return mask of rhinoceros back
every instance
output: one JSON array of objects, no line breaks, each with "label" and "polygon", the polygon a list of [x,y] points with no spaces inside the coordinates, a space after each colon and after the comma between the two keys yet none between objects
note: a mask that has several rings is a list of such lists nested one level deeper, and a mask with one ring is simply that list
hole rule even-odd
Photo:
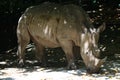
[{"label": "rhinoceros back", "polygon": [[55,43],[57,46],[58,40],[59,39],[67,39],[75,41],[79,41],[78,38],[79,35],[77,34],[84,32],[84,29],[81,27],[84,25],[90,25],[85,27],[89,27],[91,24],[88,16],[83,9],[75,5],[71,4],[67,5],[63,5],[51,3],[43,3],[43,4],[36,6],[29,7],[22,16],[23,20],[23,24],[24,22],[25,26],[33,40],[38,40],[38,41],[42,40],[43,41],[48,41],[48,39],[51,43],[51,44]]}]

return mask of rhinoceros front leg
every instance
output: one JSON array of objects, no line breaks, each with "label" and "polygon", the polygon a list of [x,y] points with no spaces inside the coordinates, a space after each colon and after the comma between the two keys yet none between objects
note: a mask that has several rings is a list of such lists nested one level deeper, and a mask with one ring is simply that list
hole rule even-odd
[{"label": "rhinoceros front leg", "polygon": [[45,48],[40,44],[35,44],[36,50],[36,56],[37,60],[41,63],[41,66],[45,66],[46,68],[46,54],[45,56],[44,50]]},{"label": "rhinoceros front leg", "polygon": [[73,42],[68,40],[62,40],[61,39],[60,44],[66,55],[67,61],[68,61],[68,65],[67,68],[70,69],[76,69],[77,68],[75,64],[73,52]]}]

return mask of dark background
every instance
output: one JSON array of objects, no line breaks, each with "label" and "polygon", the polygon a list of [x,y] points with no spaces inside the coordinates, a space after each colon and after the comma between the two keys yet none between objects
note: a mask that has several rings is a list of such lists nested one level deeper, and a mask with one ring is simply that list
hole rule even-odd
[{"label": "dark background", "polygon": [[103,52],[102,54],[109,56],[116,54],[120,54],[120,0],[0,0],[0,53],[5,53],[10,50],[17,49],[17,42],[16,31],[18,19],[20,18],[21,14],[23,14],[26,8],[30,6],[36,5],[40,5],[39,4],[47,1],[52,2],[58,3],[61,4],[71,4],[69,3],[75,4],[84,8],[90,16],[93,21],[94,26],[97,27],[104,22],[106,23],[106,30],[101,34],[99,44],[100,42],[100,47]]}]

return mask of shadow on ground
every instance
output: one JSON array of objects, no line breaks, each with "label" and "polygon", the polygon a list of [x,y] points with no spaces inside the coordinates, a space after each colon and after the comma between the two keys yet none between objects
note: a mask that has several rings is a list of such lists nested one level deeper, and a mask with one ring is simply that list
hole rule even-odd
[{"label": "shadow on ground", "polygon": [[[86,70],[84,64],[81,60],[79,60],[76,62],[79,68],[79,69],[72,71],[73,70],[68,70],[65,68],[66,64],[65,56],[59,52],[54,55],[52,54],[47,56],[48,58],[48,64],[47,66],[49,67],[41,67],[39,62],[36,59],[34,53],[35,53],[33,49],[32,51],[33,48],[28,48],[30,49],[27,49],[25,66],[23,68],[19,68],[18,63],[18,56],[16,54],[16,50],[12,50],[5,52],[1,54],[0,55],[0,76],[5,75],[7,74],[3,71],[9,72],[9,69],[15,71],[17,71],[26,75],[26,73],[43,72],[41,71],[48,73],[56,73],[54,72],[63,73],[68,73],[73,75],[77,75],[78,76],[86,74]],[[108,57],[107,61],[105,63],[102,67],[102,70],[100,74],[96,75],[93,75],[91,76],[95,76],[94,77],[103,75],[105,76],[112,77],[116,76],[116,73],[120,73],[120,55],[115,55],[114,57],[112,56],[113,57]],[[15,80],[15,79],[11,77],[6,77],[8,78],[3,78],[1,79],[0,77],[0,80]],[[60,53],[60,56],[58,57],[58,56]],[[57,57],[55,57],[56,55]]]}]

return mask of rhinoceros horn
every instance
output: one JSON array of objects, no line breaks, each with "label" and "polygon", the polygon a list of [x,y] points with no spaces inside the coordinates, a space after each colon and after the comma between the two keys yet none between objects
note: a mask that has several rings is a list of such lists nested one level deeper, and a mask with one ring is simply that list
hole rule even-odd
[{"label": "rhinoceros horn", "polygon": [[102,59],[103,64],[107,59],[107,55],[106,57]]}]

